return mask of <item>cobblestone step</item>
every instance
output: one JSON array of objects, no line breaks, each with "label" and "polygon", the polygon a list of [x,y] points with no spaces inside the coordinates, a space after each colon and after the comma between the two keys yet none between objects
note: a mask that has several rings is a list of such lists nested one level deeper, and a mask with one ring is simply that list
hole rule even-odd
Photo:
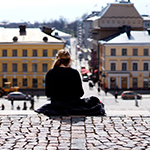
[{"label": "cobblestone step", "polygon": [[124,116],[108,116],[104,117],[96,116],[91,117],[87,116],[81,116],[59,117],[60,116],[52,117],[48,117],[41,114],[22,114],[18,115],[14,114],[8,115],[0,115],[0,145],[1,149],[31,149],[35,150],[44,149],[77,149],[85,150],[98,149],[150,149],[150,116],[142,115]]}]

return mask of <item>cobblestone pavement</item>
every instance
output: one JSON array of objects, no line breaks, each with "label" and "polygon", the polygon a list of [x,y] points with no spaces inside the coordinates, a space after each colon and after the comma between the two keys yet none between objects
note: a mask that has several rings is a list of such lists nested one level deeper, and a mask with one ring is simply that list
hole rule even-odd
[{"label": "cobblestone pavement", "polygon": [[98,116],[90,117],[86,116],[56,117],[52,117],[50,118],[46,116],[39,114],[32,114],[24,115],[0,115],[0,149],[6,150],[11,149],[21,150],[22,149],[44,150],[46,149],[51,150],[55,149],[64,150],[68,150],[70,149],[75,150],[80,149],[80,150],[103,149],[113,149],[117,150],[118,149],[122,150],[127,149],[150,149],[150,116],[110,116],[102,117]]}]

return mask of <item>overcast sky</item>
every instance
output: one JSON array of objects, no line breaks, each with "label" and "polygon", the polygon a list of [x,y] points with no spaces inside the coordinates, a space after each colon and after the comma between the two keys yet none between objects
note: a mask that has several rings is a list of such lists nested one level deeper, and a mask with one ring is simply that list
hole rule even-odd
[{"label": "overcast sky", "polygon": [[[117,0],[0,0],[0,22],[4,21],[15,22],[19,22],[26,21],[34,22],[36,21],[41,22],[45,21],[47,22],[51,20],[57,20],[61,17],[64,17],[69,22],[71,22],[77,19],[81,18],[81,17],[84,13],[88,13],[89,15],[92,11],[96,10],[100,11],[102,7],[104,7],[109,3],[113,3]],[[134,5],[137,10],[140,14],[146,14],[150,15],[150,0],[130,0]]]}]

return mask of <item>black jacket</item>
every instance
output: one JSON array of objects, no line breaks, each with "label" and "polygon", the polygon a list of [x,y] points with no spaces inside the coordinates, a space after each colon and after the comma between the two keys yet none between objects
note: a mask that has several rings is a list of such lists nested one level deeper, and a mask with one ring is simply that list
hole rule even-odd
[{"label": "black jacket", "polygon": [[79,98],[82,97],[84,93],[82,85],[81,78],[78,71],[72,68],[57,67],[57,68],[50,69],[46,75],[45,85],[45,92],[46,96],[51,98],[51,102],[62,101],[66,102],[69,101],[73,101],[77,99],[81,99]]}]

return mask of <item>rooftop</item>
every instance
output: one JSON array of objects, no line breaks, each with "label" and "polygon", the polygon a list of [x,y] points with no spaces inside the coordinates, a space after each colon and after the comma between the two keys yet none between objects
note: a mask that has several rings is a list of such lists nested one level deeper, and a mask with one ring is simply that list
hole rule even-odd
[{"label": "rooftop", "polygon": [[18,38],[17,43],[24,43],[28,42],[29,43],[34,43],[39,42],[46,43],[43,40],[44,37],[47,37],[48,40],[47,43],[52,42],[62,43],[62,41],[55,38],[44,33],[38,28],[28,28],[24,29],[26,30],[26,35],[20,35],[19,28],[0,28],[0,43],[7,43],[9,42],[13,43],[13,41],[14,43],[13,38],[16,37]]},{"label": "rooftop", "polygon": [[112,44],[118,44],[116,45],[121,44],[141,44],[139,45],[144,44],[150,44],[150,36],[148,32],[149,31],[130,31],[130,39],[127,34],[127,33],[118,34],[117,36],[107,41],[107,39],[103,40],[101,40],[98,42],[103,43],[106,45],[109,44],[107,45]]}]

